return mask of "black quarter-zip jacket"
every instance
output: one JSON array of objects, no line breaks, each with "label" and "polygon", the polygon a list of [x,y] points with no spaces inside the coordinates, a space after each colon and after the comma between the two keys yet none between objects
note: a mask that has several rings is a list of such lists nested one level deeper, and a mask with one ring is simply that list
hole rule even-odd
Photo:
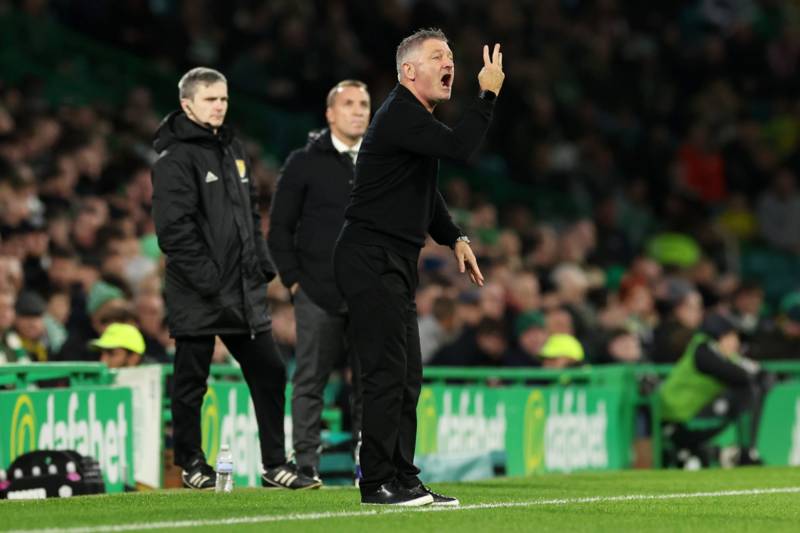
[{"label": "black quarter-zip jacket", "polygon": [[269,248],[284,284],[289,288],[298,281],[305,293],[318,305],[331,313],[339,312],[344,302],[336,286],[333,273],[332,258],[334,246],[344,221],[344,212],[349,200],[354,178],[354,165],[349,155],[338,152],[332,143],[330,129],[310,132],[307,145],[292,152],[287,159],[278,178],[270,213]]},{"label": "black quarter-zip jacket", "polygon": [[375,114],[362,143],[356,167],[356,176],[350,203],[345,212],[346,221],[340,237],[340,241],[382,246],[415,261],[428,233],[437,243],[452,247],[462,231],[452,221],[438,187],[439,157],[467,162],[478,149],[490,124],[494,102],[478,97],[467,110],[458,125],[452,129],[436,119],[406,87],[398,83]]},{"label": "black quarter-zip jacket", "polygon": [[154,147],[160,155],[153,167],[152,178],[154,187],[152,209],[159,245],[166,256],[165,298],[168,312],[167,319],[172,337],[223,334],[253,334],[268,330],[271,325],[266,302],[267,283],[276,275],[261,230],[255,189],[243,148],[224,125],[216,133],[189,120],[183,112],[174,112],[165,118],[155,136]]}]

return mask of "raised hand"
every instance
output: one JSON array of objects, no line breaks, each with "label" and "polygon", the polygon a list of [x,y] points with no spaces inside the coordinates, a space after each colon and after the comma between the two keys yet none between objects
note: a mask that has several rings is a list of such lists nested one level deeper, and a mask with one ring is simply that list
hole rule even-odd
[{"label": "raised hand", "polygon": [[500,51],[500,43],[495,43],[491,58],[490,58],[488,45],[484,45],[483,52],[484,65],[478,75],[478,79],[481,90],[487,90],[499,95],[505,76],[502,67],[502,61],[503,55]]}]

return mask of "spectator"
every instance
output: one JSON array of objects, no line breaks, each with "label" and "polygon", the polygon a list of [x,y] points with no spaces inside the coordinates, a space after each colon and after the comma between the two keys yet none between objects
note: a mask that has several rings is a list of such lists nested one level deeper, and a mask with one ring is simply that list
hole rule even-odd
[{"label": "spectator", "polygon": [[795,229],[800,226],[800,192],[798,194],[795,174],[790,169],[782,169],[774,177],[769,188],[760,195],[756,207],[756,212],[761,235],[767,243],[779,249],[794,253],[800,253],[800,235]]},{"label": "spectator", "polygon": [[638,337],[640,344],[649,349],[653,344],[654,327],[657,321],[654,305],[654,299],[645,277],[633,275],[623,279],[619,291],[619,296],[625,315],[624,323],[620,325]]},{"label": "spectator", "polygon": [[612,330],[612,331],[606,335],[604,350],[604,356],[602,362],[628,364],[633,364],[641,362],[645,356],[640,337],[634,333],[622,328]]},{"label": "spectator", "polygon": [[476,332],[476,348],[472,353],[468,354],[466,358],[470,366],[488,367],[493,366],[505,366],[510,355],[507,334],[505,324],[501,321],[486,317],[478,325]]},{"label": "spectator", "polygon": [[680,280],[674,280],[668,284],[668,292],[666,296],[666,319],[655,329],[652,356],[652,361],[659,363],[673,363],[678,361],[683,354],[690,340],[703,320],[703,302],[700,293],[688,283]]},{"label": "spectator", "polygon": [[171,344],[165,322],[165,315],[164,302],[160,293],[146,292],[141,292],[134,298],[134,306],[138,325],[145,341],[146,347],[145,351],[150,358],[161,363],[172,362],[167,352],[167,346]]},{"label": "spectator", "polygon": [[420,350],[423,364],[427,364],[432,360],[435,353],[443,346],[455,340],[461,330],[458,318],[456,301],[448,296],[440,296],[434,300],[431,313],[419,319]]},{"label": "spectator", "polygon": [[743,341],[748,342],[754,338],[760,331],[766,327],[762,319],[761,315],[764,304],[764,292],[762,287],[756,283],[751,281],[741,282],[732,295],[731,308],[731,316],[736,322]]},{"label": "spectator", "polygon": [[561,369],[578,365],[582,363],[584,359],[584,351],[582,345],[574,336],[566,334],[554,334],[549,336],[540,352],[541,367],[551,369]]},{"label": "spectator", "polygon": [[541,366],[541,352],[548,338],[548,334],[545,324],[545,318],[542,312],[536,311],[527,311],[518,315],[515,323],[516,347],[512,350],[506,362],[508,366],[529,367]]},{"label": "spectator", "polygon": [[781,302],[779,315],[775,324],[758,332],[752,339],[748,355],[757,360],[784,359],[800,359],[800,292],[794,292],[785,296]]},{"label": "spectator", "polygon": [[511,310],[517,314],[538,310],[541,306],[540,297],[540,286],[536,275],[530,272],[518,272],[512,277],[508,300],[508,304]]},{"label": "spectator", "polygon": [[15,304],[16,298],[14,293],[9,290],[4,290],[0,289],[0,364],[11,363],[25,363],[30,361],[28,356],[17,333],[13,330],[13,326],[15,319]]},{"label": "spectator", "polygon": [[145,351],[145,341],[139,330],[132,325],[117,323],[111,323],[105,330],[100,338],[91,341],[90,348],[100,353],[100,361],[110,368],[120,368],[137,366],[142,362]]},{"label": "spectator", "polygon": [[103,280],[94,283],[89,292],[86,304],[86,310],[89,320],[83,321],[73,313],[72,322],[68,326],[68,336],[56,360],[67,361],[71,360],[84,361],[96,360],[96,355],[87,347],[90,339],[99,337],[107,326],[113,321],[112,316],[116,313],[128,309],[129,304],[122,289],[118,286]]},{"label": "spectator", "polygon": [[595,311],[587,301],[587,296],[590,286],[589,280],[585,272],[578,265],[570,263],[563,263],[553,271],[552,276],[560,303],[572,316],[576,336],[581,337],[590,335],[596,323]]},{"label": "spectator", "polygon": [[14,328],[29,359],[35,362],[47,362],[51,356],[50,345],[44,319],[46,308],[46,303],[36,292],[26,291],[18,295],[15,309],[16,317],[14,324]]}]

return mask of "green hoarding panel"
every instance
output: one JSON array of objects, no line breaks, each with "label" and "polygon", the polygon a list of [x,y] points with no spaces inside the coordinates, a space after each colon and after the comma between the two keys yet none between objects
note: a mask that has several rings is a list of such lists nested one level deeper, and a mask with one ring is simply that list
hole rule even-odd
[{"label": "green hoarding panel", "polygon": [[[237,486],[260,486],[261,458],[258,434],[258,427],[247,384],[240,382],[215,382],[210,384],[202,406],[201,415],[202,447],[209,463],[214,467],[220,446],[225,443],[229,443],[234,459],[234,481]],[[289,415],[284,416],[284,435],[291,435],[291,420]]]},{"label": "green hoarding panel", "polygon": [[765,402],[759,428],[758,441],[758,450],[767,465],[800,465],[800,382],[793,381],[776,385],[770,392]]},{"label": "green hoarding panel", "polygon": [[600,470],[624,468],[630,466],[632,435],[633,403],[627,399],[625,389],[588,386],[564,387],[525,387],[451,386],[436,385],[423,388],[418,407],[417,455],[423,456],[429,454],[505,452],[507,474],[522,475],[548,471],[566,472],[580,470]]},{"label": "green hoarding panel", "polygon": [[84,455],[92,456],[99,462],[108,492],[122,492],[125,484],[133,485],[133,443],[131,390],[119,387],[82,387],[67,390],[63,389],[0,392],[0,466],[6,469],[17,456],[32,450],[59,449],[72,449]]}]

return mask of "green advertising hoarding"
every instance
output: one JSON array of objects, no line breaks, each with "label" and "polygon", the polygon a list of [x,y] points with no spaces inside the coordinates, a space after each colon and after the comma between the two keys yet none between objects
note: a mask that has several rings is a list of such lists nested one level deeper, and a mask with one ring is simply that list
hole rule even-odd
[{"label": "green advertising hoarding", "polygon": [[[632,463],[632,442],[634,434],[635,404],[633,387],[611,385],[541,386],[507,386],[501,387],[432,385],[423,387],[418,407],[417,455],[503,452],[508,475],[528,475],[541,472],[565,472],[585,470],[606,470],[628,468]],[[258,486],[261,467],[257,425],[247,386],[242,382],[219,382],[211,383],[202,408],[203,449],[213,465],[221,443],[228,442],[234,452],[236,481],[238,486]],[[768,396],[761,425],[759,448],[767,463],[777,465],[800,464],[800,383],[790,382],[775,387]],[[287,405],[287,415],[284,421],[286,448],[290,449],[291,422]]]},{"label": "green advertising hoarding", "polygon": [[83,387],[70,389],[51,389],[28,391],[0,391],[0,467],[7,468],[15,458],[24,453],[35,450],[68,449],[96,458],[101,467],[107,492],[123,492],[125,484],[132,485],[134,481],[131,394],[130,389],[118,387]]},{"label": "green advertising hoarding", "polygon": [[[202,447],[210,465],[214,465],[221,445],[225,443],[229,444],[234,458],[234,481],[237,486],[260,486],[261,460],[257,421],[247,385],[242,382],[228,382],[219,381],[210,383],[202,405],[201,414]],[[291,417],[287,414],[284,419],[284,431],[287,438],[291,436]]]},{"label": "green advertising hoarding", "polygon": [[767,465],[800,465],[800,382],[792,381],[776,385],[767,396],[760,421],[758,439],[758,451]]},{"label": "green advertising hoarding", "polygon": [[435,385],[423,387],[418,408],[417,455],[433,454],[505,452],[507,475],[526,475],[538,472],[617,469],[629,467],[631,459],[633,404],[625,396],[626,391],[616,388],[589,386],[561,387],[536,387],[512,386],[504,387]]}]

